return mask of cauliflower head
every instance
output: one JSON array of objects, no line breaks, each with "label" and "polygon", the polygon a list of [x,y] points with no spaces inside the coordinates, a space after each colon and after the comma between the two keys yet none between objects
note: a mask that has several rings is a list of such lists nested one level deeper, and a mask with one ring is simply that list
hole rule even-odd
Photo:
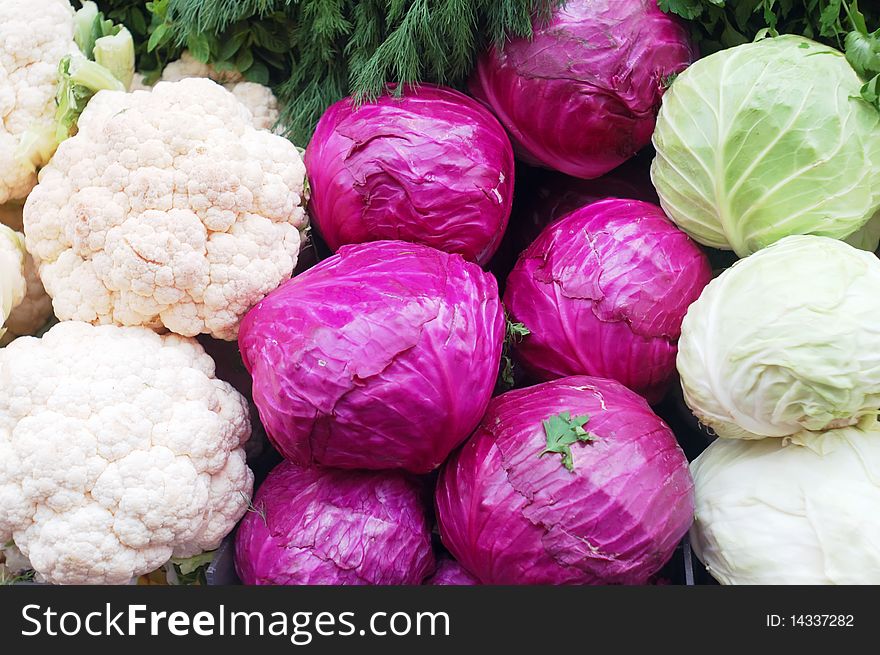
[{"label": "cauliflower head", "polygon": [[3,338],[6,329],[5,324],[9,316],[23,301],[27,292],[27,284],[24,273],[25,261],[25,256],[23,236],[4,225],[0,224],[0,338]]},{"label": "cauliflower head", "polygon": [[[0,346],[4,346],[19,336],[34,334],[48,322],[52,315],[52,303],[39,278],[36,267],[31,256],[24,252],[23,268],[19,268],[21,275],[15,278],[19,290],[22,278],[25,284],[25,294],[15,305],[9,314],[3,327],[5,334],[0,334]],[[0,222],[15,230],[21,230],[22,220],[22,206],[11,203],[0,207]],[[20,235],[20,243],[23,249],[23,235]]]},{"label": "cauliflower head", "polygon": [[230,385],[214,378],[214,362],[195,340],[136,327],[96,326],[81,322],[61,322],[40,338],[22,337],[0,351],[0,543],[12,539],[42,579],[55,584],[121,584],[161,566],[172,557],[188,557],[217,547],[247,509],[254,481],[242,448],[250,433],[246,402]]},{"label": "cauliflower head", "polygon": [[29,129],[41,126],[52,127],[54,123],[56,86],[59,80],[58,70],[59,62],[64,56],[80,52],[74,42],[74,11],[68,0],[3,0],[0,4],[0,119],[0,204],[17,199],[23,199],[38,181],[33,163],[18,155],[21,140]]},{"label": "cauliflower head", "polygon": [[26,201],[24,212],[26,242],[59,319],[103,324],[136,325],[170,330],[188,337],[203,333],[225,340],[236,339],[240,316],[293,273],[307,220],[304,208],[305,167],[297,149],[290,141],[254,126],[251,113],[228,91],[208,79],[191,78],[176,82],[159,82],[152,91],[119,92],[101,91],[91,100],[79,120],[79,134],[63,142]]}]

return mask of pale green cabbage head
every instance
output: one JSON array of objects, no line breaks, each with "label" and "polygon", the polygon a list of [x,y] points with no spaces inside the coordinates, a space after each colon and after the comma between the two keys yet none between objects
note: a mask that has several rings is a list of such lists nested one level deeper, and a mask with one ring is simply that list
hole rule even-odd
[{"label": "pale green cabbage head", "polygon": [[867,430],[847,428],[814,435],[753,441],[718,439],[691,464],[695,487],[695,520],[689,536],[695,552],[721,584],[880,584],[880,433],[875,425]]},{"label": "pale green cabbage head", "polygon": [[828,237],[789,236],[732,266],[709,284],[689,308],[682,325],[677,360],[685,401],[699,420],[721,436],[732,438],[778,437],[854,424],[864,418],[876,418],[880,404],[880,258]]},{"label": "pale green cabbage head", "polygon": [[699,60],[678,77],[664,96],[653,139],[657,154],[652,166],[652,178],[664,209],[674,222],[698,242],[715,248],[733,250],[742,258],[790,234],[812,234],[842,239],[859,230],[880,208],[880,113],[860,97],[862,81],[839,51],[798,36],[786,35],[728,49]]}]

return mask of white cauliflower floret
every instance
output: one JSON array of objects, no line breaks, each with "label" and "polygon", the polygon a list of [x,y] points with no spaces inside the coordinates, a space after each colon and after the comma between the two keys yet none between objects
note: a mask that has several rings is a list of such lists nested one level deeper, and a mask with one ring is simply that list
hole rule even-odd
[{"label": "white cauliflower floret", "polygon": [[4,336],[6,322],[11,313],[21,304],[27,294],[27,284],[24,273],[25,259],[23,236],[4,225],[0,224],[0,339]]},{"label": "white cauliflower floret", "polygon": [[236,71],[220,71],[195,59],[188,51],[184,51],[179,59],[167,65],[162,74],[161,81],[177,81],[189,78],[207,78],[221,84],[235,95],[252,113],[255,126],[261,129],[271,130],[275,125],[279,116],[278,101],[271,89],[260,84],[245,81],[242,75]]},{"label": "white cauliflower floret", "polygon": [[237,71],[233,70],[221,71],[208,64],[199,61],[193,57],[189,51],[183,51],[179,59],[167,64],[162,74],[162,81],[177,81],[188,78],[207,78],[224,85],[244,81],[243,76]]},{"label": "white cauliflower floret", "polygon": [[[4,325],[6,332],[0,336],[0,346],[6,345],[19,336],[30,335],[35,333],[47,323],[52,315],[52,302],[40,281],[36,267],[31,256],[25,253],[23,269],[23,276],[26,286],[25,295],[9,314]],[[22,206],[11,203],[0,207],[0,222],[15,230],[20,231],[22,224]],[[23,234],[21,238],[23,246]]]},{"label": "white cauliflower floret", "polygon": [[161,82],[150,92],[98,92],[79,119],[79,134],[62,143],[24,206],[26,242],[59,319],[165,328],[188,337],[204,333],[226,340],[236,339],[240,316],[293,273],[306,223],[304,204],[305,167],[296,147],[286,139],[254,127],[251,114],[227,91],[210,80],[193,78],[173,83]]},{"label": "white cauliflower floret", "polygon": [[61,322],[41,339],[21,337],[0,352],[0,543],[12,539],[37,572],[49,582],[61,584],[120,584],[154,570],[173,557],[188,557],[215,548],[246,511],[254,482],[242,449],[250,434],[247,403],[230,385],[214,378],[214,362],[195,340],[136,327],[96,326],[80,322]]},{"label": "white cauliflower floret", "polygon": [[54,124],[56,87],[59,81],[58,70],[60,60],[66,55],[79,52],[73,40],[74,28],[74,11],[67,0],[3,0],[0,4],[0,120],[0,204],[17,199],[23,199],[36,183],[37,179],[33,164],[18,156],[21,139],[28,130],[40,126],[51,128]]}]

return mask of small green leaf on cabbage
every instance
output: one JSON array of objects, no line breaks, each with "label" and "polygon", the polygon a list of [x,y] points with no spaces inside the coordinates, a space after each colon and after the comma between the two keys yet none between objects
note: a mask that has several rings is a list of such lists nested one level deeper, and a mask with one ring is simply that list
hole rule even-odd
[{"label": "small green leaf on cabbage", "polygon": [[583,428],[591,417],[587,415],[572,417],[567,410],[557,415],[551,416],[542,421],[546,437],[546,449],[541,452],[539,457],[549,454],[562,454],[562,465],[570,471],[574,470],[573,460],[570,446],[578,442],[587,443],[595,441],[598,437]]}]

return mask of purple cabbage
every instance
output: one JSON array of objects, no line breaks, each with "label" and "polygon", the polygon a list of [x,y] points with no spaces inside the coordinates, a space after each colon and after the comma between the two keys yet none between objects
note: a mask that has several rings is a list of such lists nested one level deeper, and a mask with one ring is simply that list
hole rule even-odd
[{"label": "purple cabbage", "polygon": [[444,558],[439,561],[436,572],[425,583],[426,585],[443,586],[467,586],[478,585],[479,581],[466,571],[459,563],[452,559],[448,558]]},{"label": "purple cabbage", "polygon": [[519,38],[505,44],[502,49],[491,47],[480,59],[470,83],[471,92],[489,106],[509,132],[519,157],[529,163],[545,166],[579,178],[596,178],[617,167],[650,142],[663,91],[671,76],[684,70],[696,56],[683,25],[659,9],[656,0],[571,0],[555,11],[549,23],[535,22],[533,39]]},{"label": "purple cabbage", "polygon": [[641,200],[659,205],[659,200],[650,178],[651,157],[644,152],[598,179],[586,180],[569,176],[550,170],[522,166],[517,172],[517,191],[510,221],[501,244],[489,268],[500,279],[506,278],[518,257],[538,236],[547,225],[576,209],[607,198],[621,198]]},{"label": "purple cabbage", "polygon": [[675,372],[677,345],[684,314],[711,278],[711,268],[706,255],[653,204],[632,200],[608,199],[581,208],[551,224],[521,256],[507,280],[504,301],[513,321],[523,323],[531,333],[515,345],[517,358],[535,378],[545,380],[580,374],[615,379],[655,403],[663,397]]},{"label": "purple cabbage", "polygon": [[451,89],[429,85],[405,88],[400,98],[387,93],[373,102],[356,107],[350,98],[332,105],[322,117],[306,151],[305,159],[311,188],[310,213],[322,237],[334,252],[342,245],[387,239],[415,242],[459,254],[482,265],[487,262],[498,247],[510,216],[514,184],[513,152],[508,137],[496,118],[475,100]]},{"label": "purple cabbage", "polygon": [[[484,584],[644,584],[665,565],[691,524],[694,510],[693,484],[686,459],[671,431],[641,398],[615,381],[580,376],[556,380],[494,397],[477,431],[441,470],[435,497],[442,542],[455,558]],[[593,440],[585,443],[572,426],[571,439],[554,439],[554,445],[569,444],[571,471],[567,468],[559,447],[548,453],[548,434],[558,437],[567,433],[556,428],[577,425]]]},{"label": "purple cabbage", "polygon": [[492,394],[500,361],[505,329],[504,316],[494,278],[463,258],[420,245],[388,241],[342,247],[339,253],[280,286],[246,314],[240,326],[239,345],[245,365],[253,377],[253,398],[272,442],[284,457],[305,465],[313,462],[343,468],[383,469],[400,468],[423,474],[439,466],[477,425]]},{"label": "purple cabbage", "polygon": [[429,529],[419,483],[404,474],[389,472],[346,471],[321,468],[303,468],[290,462],[284,462],[275,467],[258,490],[253,502],[253,510],[246,515],[239,527],[235,541],[236,570],[243,583],[250,585],[419,585],[435,568]]}]

